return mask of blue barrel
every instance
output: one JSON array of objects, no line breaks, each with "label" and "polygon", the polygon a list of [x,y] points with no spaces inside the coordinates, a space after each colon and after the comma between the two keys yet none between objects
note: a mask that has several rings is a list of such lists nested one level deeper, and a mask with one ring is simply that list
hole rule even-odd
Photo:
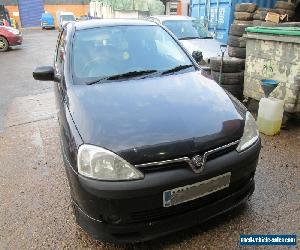
[{"label": "blue barrel", "polygon": [[216,33],[216,39],[217,39],[224,43],[227,43],[228,37],[228,33],[231,25],[234,19],[234,15],[235,5],[238,3],[255,3],[261,8],[273,8],[275,4],[276,0],[190,0],[190,15],[193,17],[199,18],[208,28],[210,32]]}]

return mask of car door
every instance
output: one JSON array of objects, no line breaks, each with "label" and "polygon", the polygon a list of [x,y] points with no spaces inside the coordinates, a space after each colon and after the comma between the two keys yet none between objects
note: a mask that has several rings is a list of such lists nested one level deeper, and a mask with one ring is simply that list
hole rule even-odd
[{"label": "car door", "polygon": [[74,155],[77,149],[74,141],[80,141],[80,137],[75,127],[70,114],[68,106],[69,104],[68,93],[67,95],[69,85],[66,82],[65,72],[66,72],[65,68],[68,52],[68,45],[67,38],[68,36],[66,27],[61,32],[58,39],[55,55],[54,68],[56,81],[55,88],[56,102],[58,110],[58,117],[60,128],[61,141],[62,151],[65,159],[69,162],[74,166],[75,162],[71,161],[76,158]]}]

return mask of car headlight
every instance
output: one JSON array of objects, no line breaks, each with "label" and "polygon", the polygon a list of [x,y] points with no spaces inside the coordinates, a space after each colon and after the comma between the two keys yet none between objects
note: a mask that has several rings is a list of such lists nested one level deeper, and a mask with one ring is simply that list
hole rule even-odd
[{"label": "car headlight", "polygon": [[144,176],[141,172],[126,161],[117,155],[112,152],[102,148],[90,145],[83,145],[79,147],[77,162],[78,164],[78,172],[82,175],[91,178],[108,181],[136,180],[144,178]]},{"label": "car headlight", "polygon": [[246,118],[243,136],[242,137],[238,146],[237,149],[238,152],[241,152],[248,148],[252,145],[258,140],[259,136],[259,134],[255,119],[253,117],[250,112],[247,112],[246,114]]},{"label": "car headlight", "polygon": [[8,31],[14,34],[15,35],[19,35],[20,34],[19,30],[9,27],[6,27],[7,31]]}]

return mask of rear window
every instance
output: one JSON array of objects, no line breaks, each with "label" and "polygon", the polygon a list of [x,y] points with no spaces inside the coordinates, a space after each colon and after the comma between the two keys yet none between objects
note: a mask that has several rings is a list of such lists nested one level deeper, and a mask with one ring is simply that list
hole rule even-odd
[{"label": "rear window", "polygon": [[162,22],[164,23],[162,24],[167,27],[170,31],[172,31],[178,39],[197,38],[206,38],[211,37],[210,33],[208,32],[207,28],[204,27],[199,20],[170,20]]},{"label": "rear window", "polygon": [[72,15],[63,15],[62,17],[61,15],[61,20],[64,21],[75,21],[75,17]]}]

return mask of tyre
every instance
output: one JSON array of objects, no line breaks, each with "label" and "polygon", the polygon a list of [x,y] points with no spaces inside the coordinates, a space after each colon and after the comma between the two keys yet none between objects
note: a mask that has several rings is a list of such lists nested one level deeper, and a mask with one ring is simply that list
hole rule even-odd
[{"label": "tyre", "polygon": [[243,3],[239,4],[236,4],[235,7],[235,11],[238,12],[247,12],[252,13],[257,9],[257,5],[252,3]]},{"label": "tyre", "polygon": [[270,22],[263,21],[259,20],[254,20],[253,23],[254,26],[259,26],[268,27],[277,26],[278,24]]},{"label": "tyre", "polygon": [[230,28],[230,30],[229,34],[235,36],[239,36],[239,37],[243,36],[244,32],[245,34],[245,30],[247,27],[254,26],[251,24],[252,25],[248,24],[232,24]]},{"label": "tyre", "polygon": [[[221,82],[222,85],[239,85],[240,87],[243,85],[244,81],[244,72],[242,71],[243,72],[231,73],[222,73]],[[220,72],[212,71],[211,75],[212,75],[213,80],[214,80],[217,82],[219,82]]]},{"label": "tyre", "polygon": [[260,12],[269,12],[273,10],[269,8],[268,8],[258,8],[255,13]]},{"label": "tyre", "polygon": [[236,97],[236,98],[241,99],[243,98],[243,89],[242,85],[221,85],[223,88],[224,89],[226,90]]},{"label": "tyre", "polygon": [[228,45],[232,47],[238,47],[245,48],[246,46],[246,44],[247,38],[243,37],[236,36],[232,36],[230,35],[228,39]]},{"label": "tyre", "polygon": [[236,20],[235,21],[234,19],[233,24],[237,24],[248,25],[252,26],[253,22],[252,20],[250,21]]},{"label": "tyre", "polygon": [[289,17],[289,18],[293,18],[295,15],[295,11],[291,10],[281,9],[276,9],[276,13],[277,13],[281,15],[287,14]]},{"label": "tyre", "polygon": [[278,26],[283,27],[300,27],[300,22],[289,22],[285,23],[279,23]]},{"label": "tyre", "polygon": [[235,19],[238,20],[248,21],[249,20],[253,20],[253,13],[245,12],[235,12],[234,15]]},{"label": "tyre", "polygon": [[[223,64],[223,72],[226,73],[233,73],[242,71],[243,67],[244,67],[245,61],[242,59],[230,57],[224,57]],[[216,72],[220,72],[221,62],[221,57],[214,57],[210,59],[210,66],[211,70]]]},{"label": "tyre", "polygon": [[233,47],[229,46],[228,47],[228,55],[232,57],[236,57],[238,58],[245,59],[246,57],[246,48]]},{"label": "tyre", "polygon": [[253,18],[254,20],[258,20],[265,21],[265,17],[266,18],[268,12],[266,11],[258,11],[254,13]]},{"label": "tyre", "polygon": [[0,52],[4,52],[8,50],[9,48],[9,44],[6,38],[1,36],[0,37]]},{"label": "tyre", "polygon": [[277,9],[281,9],[292,10],[294,11],[295,9],[295,5],[292,3],[281,1],[277,1],[275,5],[276,10]]},{"label": "tyre", "polygon": [[253,20],[253,26],[262,26],[262,23],[264,23],[264,21],[260,20]]}]

